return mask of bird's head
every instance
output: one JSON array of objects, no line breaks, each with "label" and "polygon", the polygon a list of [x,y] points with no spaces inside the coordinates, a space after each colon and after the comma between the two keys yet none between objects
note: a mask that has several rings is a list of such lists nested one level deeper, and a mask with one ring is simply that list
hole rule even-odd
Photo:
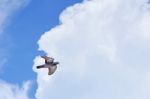
[{"label": "bird's head", "polygon": [[59,62],[55,62],[52,64],[57,65],[59,64]]}]

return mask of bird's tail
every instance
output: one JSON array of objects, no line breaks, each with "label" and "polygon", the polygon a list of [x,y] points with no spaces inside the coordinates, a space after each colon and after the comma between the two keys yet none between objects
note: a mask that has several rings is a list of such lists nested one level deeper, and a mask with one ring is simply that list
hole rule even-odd
[{"label": "bird's tail", "polygon": [[35,68],[39,69],[45,67],[42,65],[38,66]]}]

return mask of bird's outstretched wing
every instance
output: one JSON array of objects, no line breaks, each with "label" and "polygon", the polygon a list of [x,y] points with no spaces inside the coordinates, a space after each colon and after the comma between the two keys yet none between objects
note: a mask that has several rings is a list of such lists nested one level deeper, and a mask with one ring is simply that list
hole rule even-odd
[{"label": "bird's outstretched wing", "polygon": [[48,75],[51,75],[55,72],[52,72],[51,68],[48,68]]},{"label": "bird's outstretched wing", "polygon": [[49,64],[53,63],[54,59],[55,58],[44,56],[40,56],[45,59],[45,64]]},{"label": "bird's outstretched wing", "polygon": [[51,75],[56,71],[57,67],[58,66],[52,66],[54,67],[49,67],[48,70],[48,75]]}]

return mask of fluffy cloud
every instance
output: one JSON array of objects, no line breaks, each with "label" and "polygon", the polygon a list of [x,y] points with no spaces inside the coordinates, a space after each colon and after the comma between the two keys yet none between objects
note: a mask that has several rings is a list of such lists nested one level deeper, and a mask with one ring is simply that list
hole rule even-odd
[{"label": "fluffy cloud", "polygon": [[53,28],[49,31],[43,34],[38,42],[39,46],[39,50],[43,50],[50,56],[54,57],[60,61],[60,66],[59,64],[58,69],[54,75],[50,76],[47,75],[47,70],[42,69],[40,70],[35,69],[36,65],[42,64],[43,60],[39,58],[39,56],[35,59],[35,63],[33,69],[37,74],[37,78],[38,88],[36,92],[36,98],[39,99],[59,98],[62,99],[124,99],[149,99],[150,97],[149,90],[150,92],[150,66],[150,30],[149,26],[150,20],[150,13],[149,9],[150,5],[146,1],[142,0],[86,0],[81,3],[79,3],[69,7],[62,12],[60,16],[60,25]]},{"label": "fluffy cloud", "polygon": [[31,83],[30,82],[30,81],[25,82],[22,87],[20,87],[17,85],[10,84],[6,82],[2,81],[0,81],[0,90],[1,88],[0,93],[0,99],[29,99],[28,95],[27,94]]}]

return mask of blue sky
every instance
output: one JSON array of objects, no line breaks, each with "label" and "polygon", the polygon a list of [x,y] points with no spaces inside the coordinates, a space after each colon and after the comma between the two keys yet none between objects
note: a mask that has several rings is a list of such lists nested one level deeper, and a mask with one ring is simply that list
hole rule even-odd
[{"label": "blue sky", "polygon": [[[150,66],[150,27],[150,4],[147,4],[148,0],[83,0],[83,2],[80,0],[44,0],[43,2],[38,0],[12,0],[10,3],[9,0],[0,0],[0,57],[0,90],[0,99],[55,99],[150,99]],[[43,64],[44,61],[38,56],[46,53],[54,58],[61,63],[55,73],[51,76],[47,75],[47,69],[36,69],[37,65]]]},{"label": "blue sky", "polygon": [[13,12],[9,18],[7,20],[7,25],[4,30],[5,34],[4,39],[1,39],[1,41],[4,41],[7,37],[7,41],[6,41],[0,45],[6,50],[7,54],[7,61],[3,67],[0,74],[0,78],[5,81],[13,84],[17,84],[21,85],[23,81],[29,80],[33,81],[32,88],[31,90],[33,90],[31,96],[34,96],[34,92],[36,87],[36,74],[32,71],[33,60],[37,55],[44,54],[43,52],[38,52],[38,47],[37,42],[41,35],[41,34],[55,26],[57,24],[59,24],[59,14],[67,7],[74,4],[74,3],[81,2],[81,0],[43,0],[45,1],[37,0],[30,0],[30,2],[24,7],[18,8],[17,11]]}]

